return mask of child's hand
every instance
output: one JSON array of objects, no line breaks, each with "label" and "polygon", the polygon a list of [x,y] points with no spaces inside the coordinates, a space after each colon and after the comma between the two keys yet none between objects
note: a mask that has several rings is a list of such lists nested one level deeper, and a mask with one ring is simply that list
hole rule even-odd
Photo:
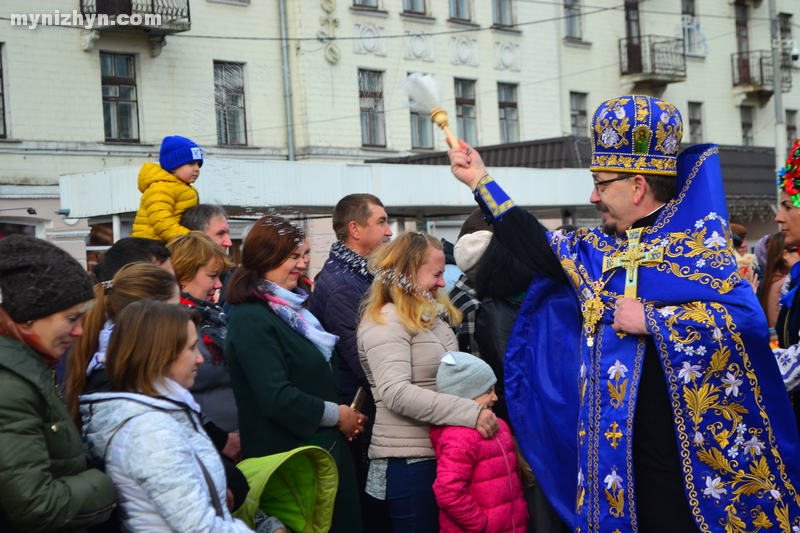
[{"label": "child's hand", "polygon": [[499,430],[499,424],[496,415],[490,410],[484,409],[480,412],[475,429],[478,430],[482,437],[486,439],[492,438]]}]

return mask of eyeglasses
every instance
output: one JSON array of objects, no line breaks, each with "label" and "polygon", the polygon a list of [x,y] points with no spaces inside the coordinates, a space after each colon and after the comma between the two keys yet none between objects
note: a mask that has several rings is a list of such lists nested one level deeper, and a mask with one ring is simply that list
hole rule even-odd
[{"label": "eyeglasses", "polygon": [[790,247],[786,248],[786,251],[790,253],[795,253],[799,250],[798,249],[797,247]]},{"label": "eyeglasses", "polygon": [[601,181],[595,181],[594,184],[595,190],[599,193],[606,189],[605,188],[601,189],[600,187],[612,182],[622,180],[629,179],[634,176],[627,175],[619,176],[615,178],[610,179]]}]

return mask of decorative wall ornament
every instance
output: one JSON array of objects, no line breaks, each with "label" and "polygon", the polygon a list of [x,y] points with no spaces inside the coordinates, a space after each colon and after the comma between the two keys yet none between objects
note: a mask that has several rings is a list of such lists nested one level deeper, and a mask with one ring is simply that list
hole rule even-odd
[{"label": "decorative wall ornament", "polygon": [[465,64],[472,66],[478,66],[478,58],[477,39],[471,39],[466,37],[453,35],[455,36],[451,36],[451,63],[455,65]]},{"label": "decorative wall ornament", "polygon": [[337,63],[341,57],[341,51],[337,45],[332,42],[335,37],[335,30],[339,24],[339,19],[331,16],[336,7],[336,0],[321,0],[321,6],[327,15],[320,18],[320,24],[324,27],[318,31],[317,37],[327,45],[324,50],[326,60],[333,65]]},{"label": "decorative wall ornament", "polygon": [[404,45],[404,58],[412,60],[421,60],[429,62],[434,61],[434,41],[432,35],[424,32],[409,30],[405,30]]},{"label": "decorative wall ornament", "polygon": [[149,37],[150,49],[150,53],[153,58],[155,58],[159,56],[164,46],[166,46],[166,39],[164,35],[153,35]]},{"label": "decorative wall ornament", "polygon": [[97,30],[81,30],[82,50],[87,52],[92,50],[96,41],[100,38],[100,32]]},{"label": "decorative wall ornament", "polygon": [[382,38],[385,34],[385,28],[371,23],[354,23],[354,53],[361,54],[373,54],[379,56],[386,56],[386,40]]},{"label": "decorative wall ornament", "polygon": [[505,41],[495,41],[494,46],[494,68],[500,70],[505,70],[520,71],[521,57],[520,45],[516,43]]}]

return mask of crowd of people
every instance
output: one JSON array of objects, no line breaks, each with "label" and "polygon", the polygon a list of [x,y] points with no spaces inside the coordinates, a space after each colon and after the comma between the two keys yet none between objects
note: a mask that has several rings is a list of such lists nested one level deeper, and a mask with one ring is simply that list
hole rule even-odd
[{"label": "crowd of people", "polygon": [[[337,201],[331,218],[336,240],[315,282],[308,280],[310,240],[303,229],[286,218],[267,214],[252,225],[242,243],[240,264],[233,266],[226,213],[219,207],[200,203],[194,184],[203,162],[203,150],[186,137],[165,137],[158,162],[144,164],[138,180],[142,196],[133,236],[114,243],[91,275],[65,251],[40,239],[11,235],[0,242],[0,531],[209,531],[458,532],[627,532],[754,531],[779,525],[782,531],[800,531],[800,501],[797,496],[800,407],[793,411],[791,394],[800,387],[800,266],[800,141],[779,174],[781,232],[763,239],[763,261],[744,273],[734,250],[748,251],[742,227],[729,224],[715,146],[702,144],[677,153],[683,124],[677,108],[655,97],[625,96],[602,103],[593,117],[592,197],[603,220],[598,228],[562,227],[550,232],[492,179],[477,152],[463,141],[448,151],[453,175],[473,191],[479,208],[466,220],[451,253],[462,275],[445,291],[446,254],[442,241],[422,231],[393,235],[382,200],[371,194],[351,194]],[[265,470],[290,489],[265,491]],[[313,448],[316,458],[290,462],[292,452]]]}]

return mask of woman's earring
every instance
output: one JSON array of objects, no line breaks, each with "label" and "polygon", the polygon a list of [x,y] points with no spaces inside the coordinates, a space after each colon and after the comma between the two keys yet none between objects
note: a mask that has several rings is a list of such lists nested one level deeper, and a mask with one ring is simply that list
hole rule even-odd
[{"label": "woman's earring", "polygon": [[32,320],[28,320],[26,323],[27,326],[31,326],[33,322]]}]

